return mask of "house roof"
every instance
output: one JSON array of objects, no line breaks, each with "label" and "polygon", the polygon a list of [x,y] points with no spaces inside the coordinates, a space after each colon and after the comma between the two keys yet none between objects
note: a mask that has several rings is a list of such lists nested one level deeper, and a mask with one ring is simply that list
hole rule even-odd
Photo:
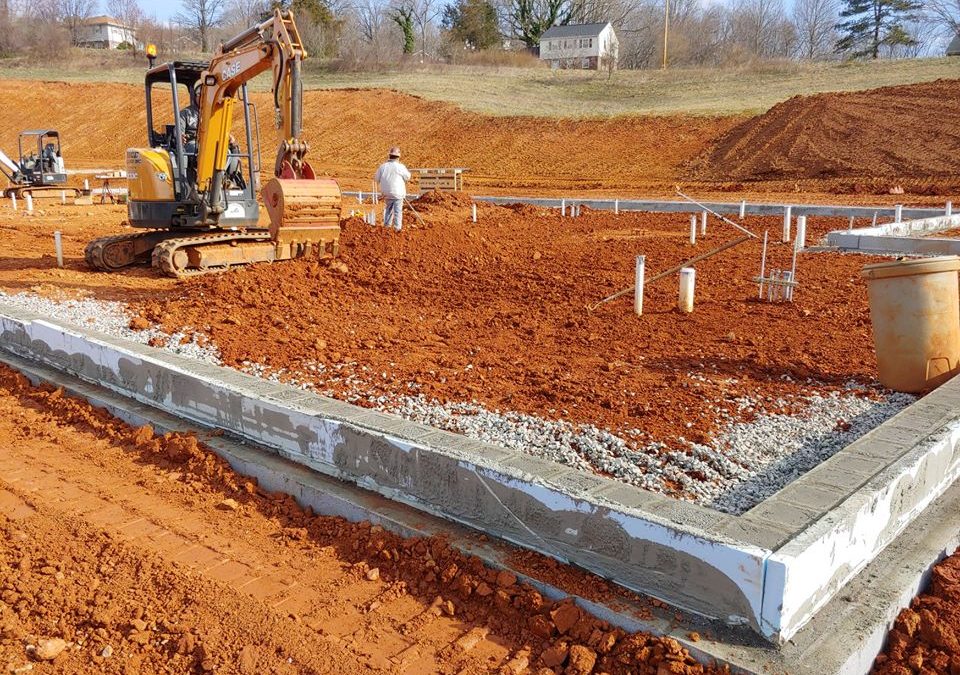
[{"label": "house roof", "polygon": [[551,27],[541,35],[541,39],[563,38],[574,37],[596,37],[609,25],[609,21],[603,23],[577,24],[563,25]]},{"label": "house roof", "polygon": [[947,48],[946,53],[947,56],[960,56],[960,35],[956,35],[950,43]]},{"label": "house roof", "polygon": [[98,25],[107,24],[117,26],[122,28],[126,27],[122,22],[112,17],[104,15],[91,17],[82,21],[86,25]]}]

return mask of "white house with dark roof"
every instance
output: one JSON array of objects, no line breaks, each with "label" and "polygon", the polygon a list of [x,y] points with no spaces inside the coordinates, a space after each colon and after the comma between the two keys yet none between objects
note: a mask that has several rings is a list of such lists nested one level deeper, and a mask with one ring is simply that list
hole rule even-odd
[{"label": "white house with dark roof", "polygon": [[540,41],[539,59],[550,63],[552,68],[569,69],[592,69],[597,70],[606,68],[609,63],[615,69],[618,53],[619,42],[611,24],[607,23],[580,24],[553,26],[542,34]]},{"label": "white house with dark roof", "polygon": [[84,20],[79,28],[78,35],[78,46],[107,49],[114,49],[124,43],[139,46],[134,30],[116,19],[108,16],[96,16]]}]

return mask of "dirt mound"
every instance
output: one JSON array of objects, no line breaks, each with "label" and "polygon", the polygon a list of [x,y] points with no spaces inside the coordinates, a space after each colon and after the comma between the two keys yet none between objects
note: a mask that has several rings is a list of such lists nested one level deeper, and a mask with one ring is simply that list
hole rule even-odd
[{"label": "dirt mound", "polygon": [[696,178],[715,181],[855,177],[887,177],[891,178],[956,177],[958,170],[957,156],[960,151],[960,80],[940,80],[935,82],[882,88],[860,92],[823,94],[792,98],[775,106],[764,114],[746,121],[727,132],[693,164]]},{"label": "dirt mound", "polygon": [[877,658],[873,672],[877,675],[889,675],[913,672],[960,674],[960,551],[934,567],[929,589],[913,600],[910,607],[901,612],[889,634],[886,652]]},{"label": "dirt mound", "polygon": [[[389,606],[407,597],[402,624],[411,644],[428,645],[433,634],[442,639],[442,668],[421,660],[415,672],[448,672],[450,663],[489,637],[510,651],[513,673],[540,666],[570,668],[567,672],[616,674],[663,668],[682,675],[726,672],[698,664],[677,641],[643,634],[630,635],[581,611],[571,600],[551,601],[507,571],[491,569],[437,537],[404,539],[371,524],[315,515],[299,506],[288,494],[266,492],[252,479],[241,477],[193,435],[156,433],[149,427],[133,428],[104,411],[49,386],[34,387],[20,374],[0,365],[0,427],[17,436],[16,452],[49,452],[50,438],[70,447],[53,460],[70,482],[71,501],[83,498],[83,474],[96,474],[105,490],[123,489],[125,505],[143,495],[153,504],[150,521],[176,520],[175,505],[186,491],[192,512],[178,523],[182,532],[190,532],[192,518],[202,517],[206,529],[241,528],[229,553],[237,567],[243,550],[266,538],[272,552],[299,565],[297,596],[315,594],[309,575],[319,567],[318,583],[329,586],[298,610],[262,602],[270,595],[252,588],[250,599],[211,579],[232,580],[183,570],[184,550],[202,546],[171,547],[166,555],[183,559],[173,566],[163,556],[147,555],[123,536],[96,530],[90,521],[48,513],[49,501],[64,502],[56,492],[40,489],[10,517],[0,508],[0,658],[3,662],[56,661],[56,672],[322,672],[333,666],[346,674],[380,658],[381,670],[393,669],[386,656],[407,646],[390,632]],[[335,623],[349,623],[361,607],[371,623],[369,632],[354,625],[343,639],[333,638],[306,615],[321,609],[324,605]],[[70,454],[93,438],[96,462]],[[344,653],[353,631],[366,662]],[[0,473],[1,508],[20,501],[5,486]],[[354,593],[362,583],[378,584],[374,594]],[[326,572],[316,557],[336,554]],[[219,555],[198,564],[204,571],[216,566]],[[458,625],[452,633],[439,623],[446,619]],[[146,518],[117,521],[124,529]],[[265,563],[251,582],[270,572]]]},{"label": "dirt mound", "polygon": [[451,214],[461,212],[465,209],[469,210],[473,202],[472,198],[467,194],[462,192],[453,193],[434,190],[422,195],[413,202],[414,207],[420,214],[439,214],[444,213]]},{"label": "dirt mound", "polygon": [[[347,188],[370,190],[372,175],[390,146],[400,142],[407,166],[467,166],[466,185],[561,189],[630,186],[643,182],[678,179],[682,162],[700,152],[707,143],[737,122],[730,118],[686,117],[629,117],[600,120],[581,120],[522,117],[494,117],[464,111],[454,106],[384,90],[316,90],[304,92],[305,137],[311,144],[310,160],[318,171],[339,177]],[[0,80],[0,99],[19,102],[0,111],[0,150],[15,152],[18,131],[37,126],[36,110],[43,110],[43,124],[63,131],[63,146],[68,167],[122,167],[126,148],[142,146],[147,138],[142,86]],[[259,110],[263,153],[274,147],[272,98],[260,92],[253,97]]]}]

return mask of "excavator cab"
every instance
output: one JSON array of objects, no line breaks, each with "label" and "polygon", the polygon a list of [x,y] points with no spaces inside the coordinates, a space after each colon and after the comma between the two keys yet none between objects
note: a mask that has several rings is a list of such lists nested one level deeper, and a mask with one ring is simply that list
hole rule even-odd
[{"label": "excavator cab", "polygon": [[254,137],[256,113],[253,103],[249,101],[246,83],[239,88],[243,112],[241,137],[243,145],[231,136],[227,157],[227,166],[222,178],[222,209],[213,220],[196,191],[197,161],[196,127],[188,128],[191,116],[183,113],[191,106],[195,91],[202,87],[202,75],[210,66],[205,62],[176,61],[157,66],[147,72],[145,79],[148,148],[135,148],[127,150],[127,173],[129,189],[128,211],[131,225],[146,228],[200,229],[225,228],[257,228],[259,217],[257,198],[260,165],[259,139]]}]

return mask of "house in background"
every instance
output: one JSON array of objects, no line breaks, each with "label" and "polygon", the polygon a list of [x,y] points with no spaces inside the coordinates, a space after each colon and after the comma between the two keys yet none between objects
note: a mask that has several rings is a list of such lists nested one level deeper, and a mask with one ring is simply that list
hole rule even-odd
[{"label": "house in background", "polygon": [[946,51],[946,56],[960,56],[960,35],[956,35],[953,39],[949,44]]},{"label": "house in background", "polygon": [[135,31],[131,28],[123,25],[120,21],[108,16],[97,16],[84,20],[78,31],[78,46],[85,47],[107,49],[114,49],[125,43],[132,46],[137,45]]},{"label": "house in background", "polygon": [[586,69],[601,70],[609,66],[616,68],[619,43],[612,26],[608,23],[601,23],[553,26],[541,35],[539,57],[550,64],[551,68],[570,69]]}]

